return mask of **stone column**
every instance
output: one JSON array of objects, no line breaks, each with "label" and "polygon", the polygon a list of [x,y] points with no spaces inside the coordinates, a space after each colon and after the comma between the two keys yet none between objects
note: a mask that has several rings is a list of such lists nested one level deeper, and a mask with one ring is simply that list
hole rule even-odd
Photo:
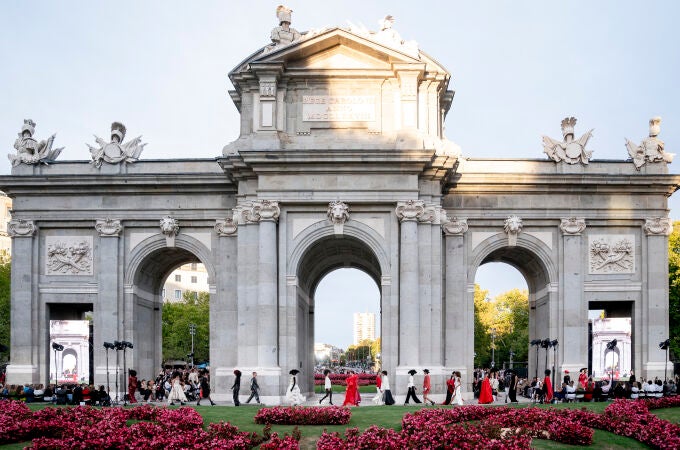
[{"label": "stone column", "polygon": [[37,266],[33,261],[36,227],[32,220],[14,219],[8,223],[8,233],[12,238],[12,255],[22,255],[22,257],[13,259],[11,269],[11,321],[22,326],[11,326],[11,341],[10,358],[11,364],[7,366],[6,383],[11,384],[38,383],[41,375],[47,375],[38,373],[37,361],[33,358],[38,352],[37,343],[34,339],[34,319],[37,315],[38,301],[34,294],[34,289],[37,285]]},{"label": "stone column", "polygon": [[418,239],[418,219],[424,212],[423,201],[410,200],[405,202],[399,202],[396,209],[397,216],[401,223],[400,232],[400,250],[399,265],[400,269],[399,292],[399,366],[417,366],[420,361],[419,355],[420,349],[419,264]]},{"label": "stone column", "polygon": [[237,288],[237,224],[232,218],[218,219],[214,228],[217,236],[216,243],[217,255],[214,259],[217,278],[211,281],[215,287],[215,292],[211,293],[210,316],[210,339],[212,378],[214,392],[222,397],[229,396],[230,381],[233,381],[231,369],[237,365],[238,349],[237,343],[238,319],[237,303],[238,295]]},{"label": "stone column", "polygon": [[[583,252],[582,233],[586,228],[585,218],[570,217],[561,219],[560,229],[562,233],[562,278],[562,286],[557,315],[557,322],[563,326],[557,326],[557,331],[561,330],[561,335],[557,336],[558,340],[556,369],[559,376],[565,369],[577,374],[581,367],[587,367],[588,344],[587,327],[587,316],[588,306],[585,301],[583,287],[584,269],[586,262]],[[554,355],[550,355],[549,361],[551,361]],[[555,350],[549,349],[551,354]],[[551,335],[551,339],[556,338]]]},{"label": "stone column", "polygon": [[267,367],[278,366],[277,298],[277,223],[280,211],[277,201],[262,200],[254,203],[253,210],[253,220],[259,221],[258,272],[258,320],[259,324],[258,331],[258,364]]},{"label": "stone column", "polygon": [[115,384],[115,372],[116,350],[108,350],[109,356],[108,368],[106,361],[106,352],[103,346],[104,342],[112,343],[117,340],[124,340],[118,336],[118,326],[120,322],[118,307],[120,295],[122,291],[118,276],[118,269],[121,265],[119,258],[119,237],[123,228],[119,219],[107,219],[96,219],[95,228],[99,236],[98,293],[96,302],[93,306],[94,314],[93,338],[94,356],[94,385],[106,385],[108,369],[111,386]]},{"label": "stone column", "polygon": [[467,373],[467,367],[473,367],[474,359],[474,308],[469,306],[467,288],[468,283],[467,268],[467,255],[465,243],[465,235],[468,230],[467,218],[452,218],[443,220],[442,230],[445,236],[445,280],[444,359],[444,366],[449,370],[460,370],[464,382],[471,382],[471,374]]},{"label": "stone column", "polygon": [[668,237],[672,231],[672,221],[668,218],[662,217],[658,218],[646,218],[644,228],[647,241],[645,260],[646,265],[642,269],[647,271],[647,277],[646,289],[643,283],[643,330],[646,322],[646,336],[636,337],[642,339],[642,376],[648,378],[656,377],[663,378],[665,366],[668,375],[672,374],[672,365],[666,361],[666,352],[659,349],[659,343],[669,338],[668,267]]}]

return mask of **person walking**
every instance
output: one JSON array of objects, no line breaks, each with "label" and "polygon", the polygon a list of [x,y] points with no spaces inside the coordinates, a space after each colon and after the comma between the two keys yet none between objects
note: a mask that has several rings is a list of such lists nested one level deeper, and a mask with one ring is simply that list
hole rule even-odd
[{"label": "person walking", "polygon": [[480,404],[486,404],[493,403],[494,400],[488,375],[485,371],[484,376],[482,381],[481,386],[478,402]]},{"label": "person walking", "polygon": [[199,379],[200,388],[198,397],[197,406],[200,405],[201,399],[208,399],[213,407],[216,404],[212,400],[210,395],[211,393],[210,384],[207,375],[202,375]]},{"label": "person walking", "polygon": [[136,403],[135,393],[138,385],[137,373],[134,369],[129,369],[128,387],[128,391],[129,403]]},{"label": "person walking", "polygon": [[514,371],[510,371],[509,381],[508,386],[508,396],[511,403],[518,403],[516,396],[517,394],[517,387],[518,379],[517,375]]},{"label": "person walking", "polygon": [[452,400],[453,395],[455,390],[455,372],[452,372],[450,378],[446,381],[447,391],[445,401],[441,404],[444,405],[450,405]]},{"label": "person walking", "polygon": [[319,404],[328,397],[329,399],[329,404],[333,406],[332,399],[332,385],[330,377],[330,370],[326,369],[324,372],[325,378],[324,383],[325,395],[319,400]]},{"label": "person walking", "polygon": [[388,375],[387,371],[382,371],[382,377],[381,386],[383,393],[383,397],[385,405],[394,405],[395,401],[391,393]]},{"label": "person walking", "polygon": [[170,391],[168,397],[168,401],[169,405],[174,405],[175,401],[179,401],[183,405],[188,401],[184,393],[184,390],[182,385],[180,372],[176,371],[178,372],[173,373],[173,377]]},{"label": "person walking", "polygon": [[429,369],[424,369],[423,371],[425,375],[424,374],[423,385],[423,400],[426,404],[429,403],[432,405],[436,405],[434,401],[428,398],[431,391],[431,379],[429,373]]},{"label": "person walking", "polygon": [[231,388],[233,392],[233,398],[234,406],[240,406],[239,394],[240,388],[240,384],[241,376],[242,374],[240,370],[236,369],[237,370],[234,370],[235,379],[234,383]]},{"label": "person walking", "polygon": [[455,374],[454,387],[454,391],[453,400],[456,404],[461,405],[465,405],[462,396],[462,377],[460,371],[456,371]]},{"label": "person walking", "polygon": [[412,397],[416,404],[422,403],[416,395],[415,390],[414,378],[412,377],[418,372],[413,369],[408,372],[409,373],[409,377],[407,386],[408,390],[404,405],[409,404],[409,401]]},{"label": "person walking", "polygon": [[343,406],[351,405],[352,406],[359,406],[359,403],[357,402],[358,390],[358,375],[356,375],[354,371],[350,371],[350,375],[346,379],[346,392],[344,401]]},{"label": "person walking", "polygon": [[250,381],[250,386],[251,394],[246,402],[248,405],[253,398],[253,396],[256,400],[257,404],[260,404],[259,393],[259,385],[257,381],[257,372],[252,372],[252,377]]},{"label": "person walking", "polygon": [[382,381],[381,377],[379,372],[376,376],[376,390],[377,390],[376,394],[373,399],[373,403],[377,405],[382,405],[383,403]]},{"label": "person walking", "polygon": [[551,403],[553,396],[553,389],[551,379],[550,377],[551,373],[551,369],[545,369],[545,377],[543,383],[542,391],[543,397],[543,403]]}]

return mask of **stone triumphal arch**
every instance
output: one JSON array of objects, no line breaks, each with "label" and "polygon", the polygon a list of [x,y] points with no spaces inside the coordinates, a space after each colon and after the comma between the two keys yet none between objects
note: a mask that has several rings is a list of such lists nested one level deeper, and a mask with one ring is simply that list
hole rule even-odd
[{"label": "stone triumphal arch", "polygon": [[129,340],[128,365],[148,378],[161,362],[161,282],[176,266],[188,262],[202,262],[208,270],[210,289],[210,364],[217,397],[227,398],[234,368],[258,372],[264,400],[276,404],[283,397],[289,369],[302,369],[302,391],[311,392],[314,292],[321,277],[339,267],[356,267],[373,278],[381,291],[382,362],[398,395],[403,395],[407,370],[429,368],[437,392],[442,392],[446,374],[459,369],[469,382],[473,367],[473,297],[475,272],[485,262],[500,261],[513,265],[526,277],[530,293],[530,339],[555,338],[562,344],[556,354],[557,370],[577,370],[588,365],[588,305],[630,305],[632,365],[643,377],[663,375],[665,356],[656,345],[668,336],[667,247],[670,226],[666,198],[677,189],[680,177],[669,174],[656,118],[650,122],[650,134],[639,146],[630,141],[620,160],[593,160],[587,145],[589,133],[575,140],[575,118],[562,121],[563,140],[544,137],[545,157],[528,160],[466,158],[443,134],[443,120],[453,101],[449,72],[412,42],[403,42],[389,26],[378,32],[336,28],[301,34],[287,27],[277,27],[272,34],[273,43],[251,54],[229,74],[234,89],[229,93],[241,116],[240,136],[213,159],[144,160],[140,139],[125,141],[126,128],[114,122],[110,141],[97,138],[99,148],[91,147],[91,161],[57,161],[51,142],[33,140],[36,124],[27,120],[15,147],[12,174],[0,178],[1,189],[13,198],[12,333],[8,383],[48,382],[50,353],[49,323],[74,311],[92,311],[94,383],[104,384],[107,372],[104,342]]}]

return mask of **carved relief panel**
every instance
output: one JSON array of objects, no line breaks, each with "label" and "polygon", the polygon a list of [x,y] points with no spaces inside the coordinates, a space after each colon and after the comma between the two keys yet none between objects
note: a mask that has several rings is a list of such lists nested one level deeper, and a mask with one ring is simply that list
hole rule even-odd
[{"label": "carved relief panel", "polygon": [[45,238],[46,258],[45,275],[93,275],[93,240],[92,236],[49,236]]},{"label": "carved relief panel", "polygon": [[593,235],[589,237],[589,274],[635,273],[635,235]]}]

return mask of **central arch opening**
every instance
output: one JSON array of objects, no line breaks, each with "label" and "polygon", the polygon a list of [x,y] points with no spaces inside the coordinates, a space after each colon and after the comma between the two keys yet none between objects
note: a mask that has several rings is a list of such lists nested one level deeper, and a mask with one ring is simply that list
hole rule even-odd
[{"label": "central arch opening", "polygon": [[[306,384],[307,392],[312,392],[314,372],[330,366],[336,373],[352,369],[370,372],[379,364],[380,346],[375,344],[367,346],[370,336],[366,326],[363,330],[357,330],[356,343],[353,326],[355,314],[370,313],[367,315],[357,316],[357,320],[370,325],[370,314],[374,315],[373,342],[381,335],[381,270],[379,261],[369,246],[357,238],[345,235],[341,237],[331,236],[319,239],[306,250],[298,267],[298,314],[306,312],[306,317],[301,317],[298,337],[300,344],[298,351]],[[318,345],[315,353],[315,344],[327,344],[323,349]],[[333,342],[321,342],[326,339]]]}]

